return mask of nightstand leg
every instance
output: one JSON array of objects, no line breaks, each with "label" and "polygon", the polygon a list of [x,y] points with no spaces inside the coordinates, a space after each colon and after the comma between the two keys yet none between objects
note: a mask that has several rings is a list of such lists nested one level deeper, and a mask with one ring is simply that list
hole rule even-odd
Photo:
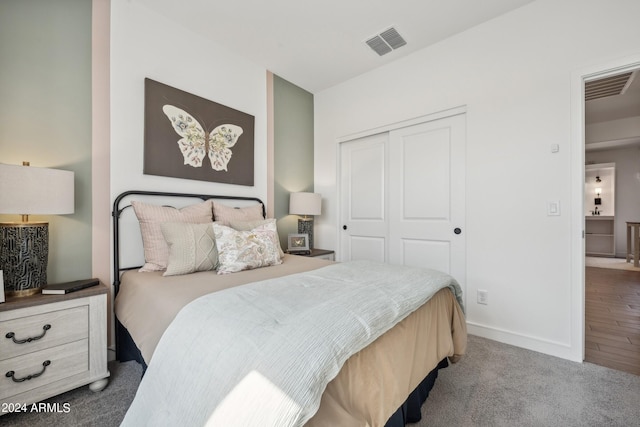
[{"label": "nightstand leg", "polygon": [[105,378],[93,382],[89,384],[89,389],[94,392],[99,392],[103,390],[107,385],[109,380],[107,379],[109,378]]}]

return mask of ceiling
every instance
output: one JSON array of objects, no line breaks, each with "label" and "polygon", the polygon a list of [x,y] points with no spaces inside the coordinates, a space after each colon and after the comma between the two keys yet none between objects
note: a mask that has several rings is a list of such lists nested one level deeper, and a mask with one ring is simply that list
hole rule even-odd
[{"label": "ceiling", "polygon": [[[136,0],[166,18],[264,67],[279,76],[313,93],[318,92],[378,67],[527,4],[534,0],[384,0],[325,0],[321,1],[299,0]],[[380,57],[366,45],[365,41],[390,27],[394,27],[408,44]]]},{"label": "ceiling", "polygon": [[[135,0],[146,7],[237,55],[242,56],[310,92],[316,93],[388,63],[530,3],[535,0],[325,0],[321,1],[303,0]],[[623,94],[586,101],[585,122],[591,124],[636,116],[640,116],[640,72]],[[365,42],[391,27],[395,28],[407,44],[380,57]],[[618,145],[640,144],[640,136],[632,141],[617,141]],[[610,147],[597,146],[590,143],[588,149],[605,149]]]},{"label": "ceiling", "polygon": [[636,71],[635,73],[631,73],[631,80],[628,84],[623,93],[587,101],[585,111],[585,120],[586,124],[590,124],[614,120],[636,116],[640,116],[640,71]]},{"label": "ceiling", "polygon": [[[640,70],[636,70],[631,76],[622,93],[591,100],[585,101],[585,125],[588,125],[633,117],[640,117]],[[640,146],[640,136],[611,141],[595,142],[588,143],[586,149],[589,150],[602,150],[614,148],[621,148],[631,146]]]}]

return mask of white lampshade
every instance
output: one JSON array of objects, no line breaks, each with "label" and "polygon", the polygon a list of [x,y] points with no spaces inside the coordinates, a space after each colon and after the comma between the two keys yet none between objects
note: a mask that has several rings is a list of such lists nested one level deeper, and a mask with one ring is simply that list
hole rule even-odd
[{"label": "white lampshade", "polygon": [[595,192],[598,196],[599,195],[602,193],[602,189],[600,188],[595,188]]},{"label": "white lampshade", "polygon": [[290,201],[289,214],[300,215],[321,215],[321,195],[316,193],[304,192],[296,192],[290,194]]},{"label": "white lampshade", "polygon": [[74,172],[37,167],[0,164],[0,213],[22,215],[22,222],[0,222],[0,270],[3,270],[4,290],[7,295],[21,297],[38,293],[47,282],[48,246],[48,222],[44,221],[28,222],[28,215],[34,214],[49,215],[74,213]]},{"label": "white lampshade", "polygon": [[47,215],[58,214],[74,214],[74,173],[70,171],[27,166],[0,164],[0,213],[28,215],[35,214]]}]

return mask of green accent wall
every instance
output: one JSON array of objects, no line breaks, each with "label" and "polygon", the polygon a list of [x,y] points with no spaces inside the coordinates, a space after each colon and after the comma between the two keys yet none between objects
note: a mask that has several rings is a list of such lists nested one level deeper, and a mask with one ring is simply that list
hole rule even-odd
[{"label": "green accent wall", "polygon": [[[75,213],[71,215],[49,216],[31,216],[30,220],[45,220],[49,222],[49,248],[48,279],[49,283],[92,277],[91,243],[91,69],[91,0],[1,0],[0,5],[0,163],[19,164],[28,160],[32,166],[69,170],[75,172]],[[19,215],[0,215],[0,221],[20,221]]]},{"label": "green accent wall", "polygon": [[289,204],[289,196],[290,192],[308,191],[312,192],[314,188],[314,103],[313,94],[275,75],[273,79],[274,137],[274,215],[278,220],[278,228],[282,247],[286,250],[287,246],[287,234],[292,233],[297,233],[297,216],[288,214]]}]

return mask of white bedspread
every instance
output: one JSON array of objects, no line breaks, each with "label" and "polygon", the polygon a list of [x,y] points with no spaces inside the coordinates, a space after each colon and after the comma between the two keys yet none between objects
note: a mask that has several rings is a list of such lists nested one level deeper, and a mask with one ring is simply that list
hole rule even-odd
[{"label": "white bedspread", "polygon": [[321,396],[328,382],[335,377],[348,358],[368,345],[427,301],[441,288],[449,286],[462,306],[460,287],[453,278],[441,272],[360,261],[336,264],[313,271],[250,284],[206,295],[194,301],[181,310],[160,341],[133,402],[123,422],[122,426],[301,426],[318,410]]}]

